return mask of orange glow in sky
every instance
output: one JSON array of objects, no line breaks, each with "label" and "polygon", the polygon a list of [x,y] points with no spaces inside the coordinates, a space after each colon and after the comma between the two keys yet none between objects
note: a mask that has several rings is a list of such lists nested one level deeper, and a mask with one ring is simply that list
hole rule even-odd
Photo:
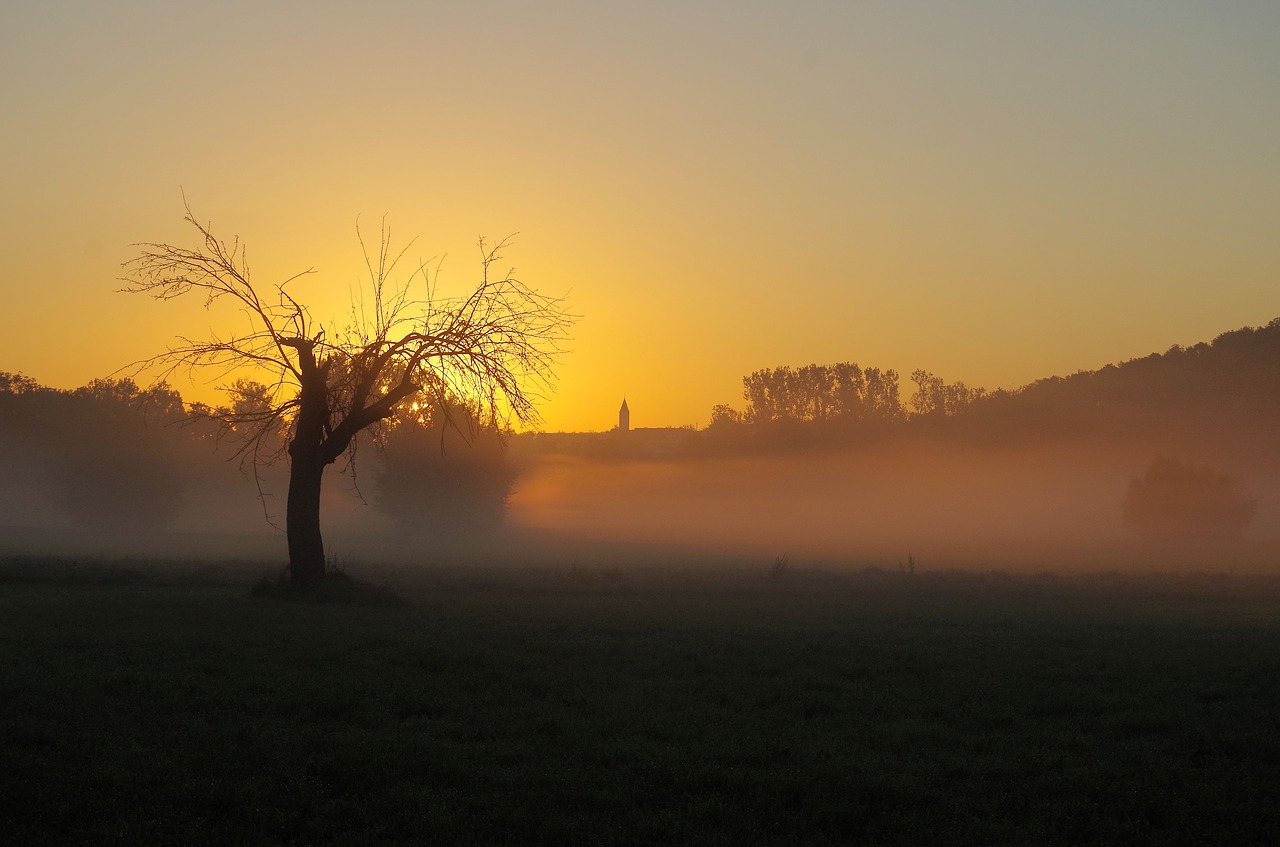
[{"label": "orange glow in sky", "polygon": [[444,258],[440,290],[458,293],[476,280],[476,237],[520,233],[505,256],[520,278],[549,294],[567,294],[580,320],[543,413],[547,430],[607,430],[625,394],[636,426],[705,425],[713,403],[740,404],[740,377],[762,367],[848,360],[909,373],[916,368],[995,389],[1163,350],[1280,316],[1280,5],[1252,2],[1125,4],[665,2],[625,4],[575,2],[391,4],[372,10],[345,3],[97,4],[53,1],[0,8],[3,202],[0,206],[0,370],[21,371],[50,386],[73,387],[163,348],[176,333],[198,336],[235,316],[114,293],[134,241],[190,242],[181,196],[224,237],[244,240],[256,279],[266,283],[314,266],[297,288],[318,315],[341,320],[361,267],[355,224],[375,229],[384,215],[401,241],[419,237],[411,256]]}]

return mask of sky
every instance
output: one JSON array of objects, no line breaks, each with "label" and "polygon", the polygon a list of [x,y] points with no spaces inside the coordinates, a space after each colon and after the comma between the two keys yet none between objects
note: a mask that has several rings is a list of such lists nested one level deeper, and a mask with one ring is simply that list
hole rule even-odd
[{"label": "sky", "polygon": [[[461,294],[478,280],[477,238],[515,236],[502,263],[580,316],[557,370],[557,389],[540,404],[545,430],[587,431],[611,428],[624,395],[636,426],[706,425],[713,404],[741,405],[741,377],[759,368],[843,361],[899,370],[905,400],[915,368],[994,390],[1161,351],[1280,316],[1280,11],[1276,2],[915,2],[572,2],[86,2],[13,0],[0,6],[0,281],[0,368],[69,389],[164,349],[177,333],[197,337],[241,319],[233,312],[118,293],[122,266],[144,241],[195,246],[182,200],[222,238],[240,237],[260,286],[315,268],[294,290],[318,317],[342,318],[361,269],[356,223],[369,233],[385,219],[412,259],[441,261],[440,292]],[[213,399],[216,385],[178,384],[188,398]]]}]

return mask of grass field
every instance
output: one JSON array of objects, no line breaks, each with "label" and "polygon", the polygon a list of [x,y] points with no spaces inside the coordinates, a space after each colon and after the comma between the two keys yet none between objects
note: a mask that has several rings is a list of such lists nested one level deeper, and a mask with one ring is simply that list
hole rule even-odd
[{"label": "grass field", "polygon": [[461,843],[532,844],[1072,844],[1254,844],[1280,841],[1280,580],[1232,577],[1051,577],[792,570],[774,578],[766,565],[685,571],[680,568],[441,567],[367,574],[395,585],[406,605],[344,605],[249,596],[257,571],[237,566],[173,568],[14,559],[0,564],[0,829],[10,844]]}]

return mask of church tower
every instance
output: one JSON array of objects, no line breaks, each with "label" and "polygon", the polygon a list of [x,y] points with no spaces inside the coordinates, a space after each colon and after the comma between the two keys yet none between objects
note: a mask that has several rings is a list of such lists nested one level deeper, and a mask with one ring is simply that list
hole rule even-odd
[{"label": "church tower", "polygon": [[630,413],[625,397],[619,410],[618,431],[622,432],[626,432],[630,430]]}]

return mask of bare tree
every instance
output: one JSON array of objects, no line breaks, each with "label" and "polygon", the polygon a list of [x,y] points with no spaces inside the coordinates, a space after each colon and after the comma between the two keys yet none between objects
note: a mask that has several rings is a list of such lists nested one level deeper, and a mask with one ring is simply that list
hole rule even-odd
[{"label": "bare tree", "polygon": [[[134,364],[135,372],[150,371],[162,382],[179,369],[211,369],[219,379],[241,371],[266,376],[267,392],[254,403],[216,412],[226,426],[241,434],[240,450],[255,462],[287,457],[290,469],[286,514],[290,577],[295,584],[317,583],[325,574],[325,556],[320,524],[320,495],[324,469],[357,446],[356,435],[391,417],[398,406],[430,385],[476,401],[491,418],[535,422],[537,390],[549,385],[556,356],[572,320],[560,300],[537,293],[508,272],[500,276],[493,272],[507,241],[490,246],[481,239],[482,275],[479,285],[465,298],[437,298],[433,270],[421,262],[399,283],[394,278],[407,247],[394,253],[385,222],[377,248],[372,253],[357,229],[368,275],[353,297],[348,327],[324,326],[287,289],[311,269],[265,287],[252,282],[245,250],[237,238],[228,244],[214,237],[208,224],[199,223],[187,205],[185,218],[199,233],[202,243],[192,250],[167,244],[140,244],[141,255],[126,264],[125,291],[167,300],[190,294],[203,295],[207,305],[226,299],[236,304],[249,320],[248,330],[202,341],[181,337],[168,351]],[[284,432],[283,450],[270,448],[272,434]]]}]

